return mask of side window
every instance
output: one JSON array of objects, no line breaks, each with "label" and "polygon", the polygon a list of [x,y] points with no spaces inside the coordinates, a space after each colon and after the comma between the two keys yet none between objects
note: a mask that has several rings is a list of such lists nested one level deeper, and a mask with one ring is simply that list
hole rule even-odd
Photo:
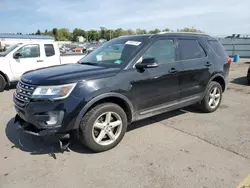
[{"label": "side window", "polygon": [[148,58],[154,58],[159,62],[157,63],[161,63],[174,62],[175,60],[175,54],[174,41],[172,40],[167,39],[165,40],[159,40],[152,44],[147,50],[143,56],[143,59]]},{"label": "side window", "polygon": [[37,45],[29,44],[31,45],[26,45],[19,49],[17,52],[21,54],[21,57],[19,58],[31,58],[40,57],[40,47],[41,46]]},{"label": "side window", "polygon": [[183,39],[179,39],[178,42],[179,51],[180,55],[180,60],[186,60],[190,59],[201,58],[206,57],[206,53],[205,53],[203,48],[201,46],[197,40]]},{"label": "side window", "polygon": [[54,56],[55,54],[54,46],[51,44],[46,44],[44,45],[45,51],[46,58],[47,57]]},{"label": "side window", "polygon": [[217,55],[220,57],[226,57],[228,56],[224,48],[220,42],[215,40],[209,40],[208,42],[209,44]]}]

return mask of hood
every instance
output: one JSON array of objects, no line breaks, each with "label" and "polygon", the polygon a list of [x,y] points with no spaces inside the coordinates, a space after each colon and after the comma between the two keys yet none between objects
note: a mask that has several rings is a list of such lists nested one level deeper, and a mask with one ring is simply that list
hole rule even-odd
[{"label": "hood", "polygon": [[39,85],[57,85],[70,83],[77,82],[81,80],[87,80],[101,77],[105,77],[115,75],[119,69],[117,68],[107,68],[96,66],[87,65],[79,64],[68,64],[66,65],[62,65],[45,68],[39,69],[32,71],[27,72],[23,75],[21,79],[22,81],[30,84]]}]

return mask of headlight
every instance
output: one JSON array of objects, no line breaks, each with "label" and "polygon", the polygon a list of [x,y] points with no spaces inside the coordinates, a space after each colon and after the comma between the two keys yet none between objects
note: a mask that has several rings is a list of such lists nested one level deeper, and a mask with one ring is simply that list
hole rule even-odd
[{"label": "headlight", "polygon": [[74,83],[72,84],[61,85],[55,86],[38,86],[35,90],[32,96],[33,99],[46,98],[55,100],[59,99],[63,99],[69,96],[72,91],[76,85],[76,83]]}]

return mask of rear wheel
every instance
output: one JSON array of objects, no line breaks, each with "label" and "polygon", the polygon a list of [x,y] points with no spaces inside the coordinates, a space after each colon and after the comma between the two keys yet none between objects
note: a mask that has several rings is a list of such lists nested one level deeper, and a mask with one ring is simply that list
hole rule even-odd
[{"label": "rear wheel", "polygon": [[221,85],[217,82],[212,81],[209,85],[207,90],[205,96],[200,105],[201,106],[201,110],[205,112],[213,112],[217,110],[220,105],[222,98],[222,89]]},{"label": "rear wheel", "polygon": [[123,109],[119,106],[115,104],[111,103],[104,103],[99,105],[98,105],[85,114],[81,122],[79,129],[79,138],[82,143],[87,147],[96,152],[100,152],[108,150],[114,148],[122,139],[126,131],[127,127],[127,118],[126,114]]},{"label": "rear wheel", "polygon": [[1,74],[0,76],[0,92],[3,92],[5,88],[6,84],[6,82],[3,76]]}]

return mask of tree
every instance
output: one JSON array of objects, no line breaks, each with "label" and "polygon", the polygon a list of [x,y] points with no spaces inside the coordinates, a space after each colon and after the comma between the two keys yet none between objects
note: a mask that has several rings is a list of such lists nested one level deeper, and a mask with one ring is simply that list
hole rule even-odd
[{"label": "tree", "polygon": [[152,34],[156,34],[162,32],[158,29],[153,29],[155,30],[150,30],[149,33]]},{"label": "tree", "polygon": [[41,35],[41,30],[40,32],[39,28],[35,34],[37,35]]},{"label": "tree", "polygon": [[113,35],[111,36],[115,37],[118,37],[122,36],[124,31],[123,30],[122,28],[119,28],[113,31]]},{"label": "tree", "polygon": [[60,41],[68,41],[73,39],[72,34],[73,33],[70,33],[68,29],[64,28],[60,28],[62,29],[58,29],[57,32],[57,40]]},{"label": "tree", "polygon": [[163,30],[161,31],[163,32],[169,32],[170,30],[171,29],[167,28]]},{"label": "tree", "polygon": [[57,28],[53,28],[52,33],[56,40],[58,40],[57,33]]},{"label": "tree", "polygon": [[147,34],[147,31],[144,29],[136,29],[136,34],[140,35],[141,34]]},{"label": "tree", "polygon": [[179,30],[179,29],[176,31],[183,32],[195,32],[202,33],[202,31],[195,28],[194,27],[190,28],[185,27],[185,28]]},{"label": "tree", "polygon": [[81,36],[85,38],[86,38],[86,31],[83,30],[78,28],[75,28],[73,31],[72,35],[73,37],[73,41],[77,41],[77,39],[80,35]]}]

